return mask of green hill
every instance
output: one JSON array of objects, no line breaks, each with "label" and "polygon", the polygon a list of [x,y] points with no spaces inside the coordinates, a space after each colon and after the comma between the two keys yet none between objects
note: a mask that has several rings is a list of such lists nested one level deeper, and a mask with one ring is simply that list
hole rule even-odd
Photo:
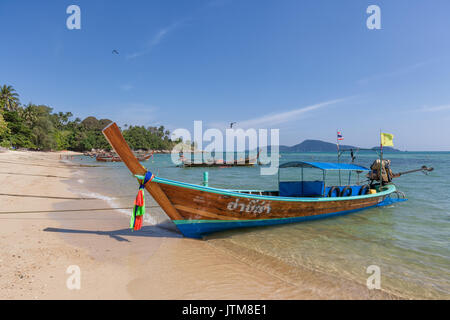
[{"label": "green hill", "polygon": [[[279,150],[281,152],[291,152],[295,153],[310,152],[337,152],[337,147],[336,143],[332,143],[319,140],[306,140],[294,146],[288,146],[280,145]],[[360,148],[356,146],[346,145],[340,145],[341,150],[352,149],[369,150],[365,148]],[[385,147],[382,149],[386,152],[397,152],[400,151],[391,147]],[[375,147],[370,150],[379,150],[379,147]]]}]

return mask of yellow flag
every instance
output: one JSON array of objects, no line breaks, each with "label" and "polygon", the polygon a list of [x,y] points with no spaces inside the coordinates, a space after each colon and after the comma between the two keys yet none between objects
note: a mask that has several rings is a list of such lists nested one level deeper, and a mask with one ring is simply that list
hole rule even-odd
[{"label": "yellow flag", "polygon": [[386,133],[381,133],[381,145],[384,146],[389,146],[393,147],[394,145],[393,143],[394,135]]}]

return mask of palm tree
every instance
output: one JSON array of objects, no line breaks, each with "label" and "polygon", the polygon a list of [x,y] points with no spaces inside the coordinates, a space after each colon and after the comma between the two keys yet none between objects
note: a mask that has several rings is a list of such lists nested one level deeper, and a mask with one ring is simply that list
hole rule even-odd
[{"label": "palm tree", "polygon": [[19,96],[16,92],[14,88],[11,86],[3,85],[0,90],[0,101],[1,105],[4,109],[8,111],[12,111],[16,110],[19,104]]},{"label": "palm tree", "polygon": [[38,117],[38,116],[35,104],[29,103],[23,110],[22,108],[21,117],[30,125],[31,125],[37,121]]}]

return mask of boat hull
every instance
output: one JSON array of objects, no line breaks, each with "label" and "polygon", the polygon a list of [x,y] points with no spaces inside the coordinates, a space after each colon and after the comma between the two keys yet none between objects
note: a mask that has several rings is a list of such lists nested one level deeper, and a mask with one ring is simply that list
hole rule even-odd
[{"label": "boat hull", "polygon": [[211,164],[205,163],[188,163],[186,162],[182,164],[182,167],[188,168],[205,167],[220,167],[218,168],[225,167],[250,167],[255,166],[256,163],[238,163],[234,164],[222,163],[209,163]]},{"label": "boat hull", "polygon": [[198,238],[210,233],[229,229],[276,225],[301,222],[348,214],[366,209],[391,204],[395,202],[389,196],[397,190],[394,185],[386,186],[382,192],[374,195],[367,195],[344,198],[287,198],[272,196],[249,195],[231,191],[192,185],[159,178],[155,178],[155,183],[158,183],[161,189],[182,218],[173,222],[185,237]]},{"label": "boat hull", "polygon": [[119,158],[101,158],[97,157],[96,160],[96,161],[101,162],[121,162],[121,159]]},{"label": "boat hull", "polygon": [[173,221],[183,236],[189,238],[200,239],[209,234],[229,230],[243,228],[247,228],[262,227],[297,223],[335,217],[353,213],[367,209],[381,206],[390,205],[398,201],[406,201],[404,200],[392,200],[385,200],[374,206],[366,207],[359,209],[323,214],[290,218],[273,219],[251,220],[239,220],[235,221],[219,220],[175,220]]}]

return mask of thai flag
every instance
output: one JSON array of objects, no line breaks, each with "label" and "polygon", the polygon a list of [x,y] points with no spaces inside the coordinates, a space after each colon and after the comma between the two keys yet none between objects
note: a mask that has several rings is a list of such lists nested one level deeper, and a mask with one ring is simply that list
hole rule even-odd
[{"label": "thai flag", "polygon": [[344,139],[342,134],[339,130],[337,133],[337,137],[338,141],[343,141]]}]

